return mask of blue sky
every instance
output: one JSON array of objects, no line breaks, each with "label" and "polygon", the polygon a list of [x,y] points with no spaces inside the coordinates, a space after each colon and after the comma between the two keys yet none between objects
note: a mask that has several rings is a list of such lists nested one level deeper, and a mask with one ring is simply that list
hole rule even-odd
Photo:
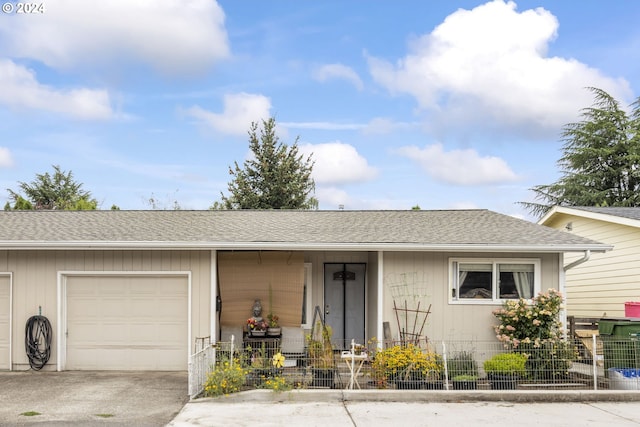
[{"label": "blue sky", "polygon": [[[198,0],[148,1],[109,0],[88,3],[81,0],[45,0],[43,14],[0,13],[0,189],[16,189],[18,181],[30,181],[56,164],[69,171],[99,200],[100,208],[148,209],[150,196],[167,209],[176,200],[183,209],[205,209],[227,192],[228,166],[249,156],[247,132],[250,123],[274,115],[281,139],[290,145],[298,136],[301,151],[314,154],[316,194],[322,209],[408,209],[418,204],[422,209],[483,208],[533,220],[517,202],[532,200],[531,186],[553,182],[560,176],[556,164],[561,152],[560,132],[564,124],[578,120],[580,109],[592,103],[589,85],[606,90],[626,106],[640,95],[640,2],[587,0],[578,2],[536,1],[332,1],[310,2],[288,0],[255,2]],[[0,190],[0,202],[4,205],[9,193]]]}]

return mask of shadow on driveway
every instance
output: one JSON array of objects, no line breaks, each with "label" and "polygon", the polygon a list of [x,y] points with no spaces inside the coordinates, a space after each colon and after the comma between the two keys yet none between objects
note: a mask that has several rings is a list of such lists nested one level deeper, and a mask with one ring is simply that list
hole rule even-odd
[{"label": "shadow on driveway", "polygon": [[[163,426],[172,420],[188,400],[187,380],[187,372],[76,371],[52,372],[19,371],[21,372],[0,372],[0,425],[43,423],[50,425],[91,425],[95,424]],[[41,415],[21,415],[35,412]]]}]

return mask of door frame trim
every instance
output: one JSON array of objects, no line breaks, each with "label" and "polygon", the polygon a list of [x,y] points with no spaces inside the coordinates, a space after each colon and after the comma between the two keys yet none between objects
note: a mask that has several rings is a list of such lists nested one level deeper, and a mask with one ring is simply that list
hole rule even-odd
[{"label": "door frame trim", "polygon": [[0,272],[0,276],[10,278],[8,283],[9,287],[9,296],[8,325],[9,329],[8,340],[8,350],[9,354],[8,361],[8,370],[12,371],[13,362],[12,358],[13,332],[13,272]]},{"label": "door frame trim", "polygon": [[[326,313],[326,265],[331,264],[347,266],[345,265],[364,265],[363,297],[363,339],[367,340],[367,331],[368,303],[367,305],[368,297],[367,275],[369,268],[369,263],[365,261],[342,262],[338,261],[324,261],[322,267],[323,265],[322,288],[323,286],[322,295],[323,303],[321,312]],[[346,307],[343,307],[343,318],[346,314]],[[347,337],[343,336],[343,340],[346,344]],[[326,323],[326,314],[323,315]],[[347,332],[343,331],[343,335]]]}]

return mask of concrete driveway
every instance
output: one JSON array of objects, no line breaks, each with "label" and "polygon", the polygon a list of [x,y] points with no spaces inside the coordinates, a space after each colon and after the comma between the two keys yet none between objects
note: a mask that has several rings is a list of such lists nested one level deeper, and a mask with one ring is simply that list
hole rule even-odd
[{"label": "concrete driveway", "polygon": [[148,426],[164,426],[172,420],[188,400],[187,387],[188,378],[186,372],[168,372],[82,371],[48,372],[21,371],[19,372],[0,372],[0,425],[43,423],[50,425],[87,425],[102,424]]}]

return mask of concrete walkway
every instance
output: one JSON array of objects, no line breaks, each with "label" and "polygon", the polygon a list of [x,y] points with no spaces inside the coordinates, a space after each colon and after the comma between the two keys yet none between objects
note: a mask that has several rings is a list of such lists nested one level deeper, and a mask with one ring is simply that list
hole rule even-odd
[{"label": "concrete walkway", "polygon": [[168,426],[324,426],[389,426],[398,427],[421,426],[490,426],[494,427],[565,426],[640,426],[640,392],[618,391],[587,392],[579,391],[550,392],[544,391],[511,392],[485,391],[470,392],[406,391],[401,392],[372,390],[352,391],[318,390],[295,390],[290,392],[276,393],[269,390],[254,390],[217,398],[197,399],[189,402]]}]

